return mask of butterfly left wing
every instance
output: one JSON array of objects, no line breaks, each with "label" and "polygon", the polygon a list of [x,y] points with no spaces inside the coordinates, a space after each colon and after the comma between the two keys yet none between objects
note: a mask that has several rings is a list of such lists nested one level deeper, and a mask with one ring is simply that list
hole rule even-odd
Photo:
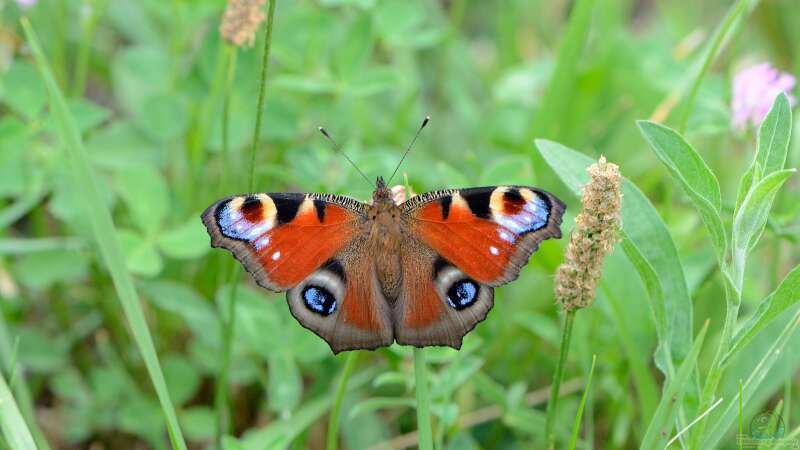
[{"label": "butterfly left wing", "polygon": [[211,246],[227,248],[240,261],[260,286],[276,292],[284,291],[296,286],[348,244],[358,232],[358,224],[364,214],[363,203],[347,197],[322,194],[282,193],[261,194],[228,197],[213,204],[202,214],[202,219],[211,237]]},{"label": "butterfly left wing", "polygon": [[403,288],[395,308],[395,338],[399,343],[420,346],[440,344],[460,349],[463,336],[484,319],[493,305],[493,287],[513,281],[543,239],[562,237],[560,227],[565,205],[553,195],[531,187],[515,186],[501,186],[455,190],[436,191],[412,198],[401,205],[409,232],[401,256],[403,271]]}]

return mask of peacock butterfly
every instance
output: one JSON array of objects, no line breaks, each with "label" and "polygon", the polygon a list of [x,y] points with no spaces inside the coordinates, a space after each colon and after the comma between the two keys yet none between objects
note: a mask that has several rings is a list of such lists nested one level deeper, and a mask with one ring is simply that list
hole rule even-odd
[{"label": "peacock butterfly", "polygon": [[497,186],[431,191],[397,204],[382,177],[377,178],[371,203],[339,195],[308,193],[261,193],[227,197],[209,206],[201,216],[214,246],[230,250],[260,286],[272,291],[285,291],[290,311],[301,324],[326,340],[334,353],[357,349],[373,349],[397,342],[405,345],[461,347],[462,337],[484,319],[493,305],[493,288],[513,281],[543,240],[561,237],[560,225],[566,205],[547,191],[527,186]]}]

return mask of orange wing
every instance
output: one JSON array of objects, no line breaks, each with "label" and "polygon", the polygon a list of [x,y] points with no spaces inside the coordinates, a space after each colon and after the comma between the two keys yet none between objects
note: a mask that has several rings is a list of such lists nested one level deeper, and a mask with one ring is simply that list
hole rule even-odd
[{"label": "orange wing", "polygon": [[491,286],[501,285],[514,280],[542,240],[561,237],[560,225],[566,205],[551,194],[533,187],[515,186],[499,186],[430,192],[409,200],[402,205],[409,218],[408,225],[414,234],[443,258],[478,282]]},{"label": "orange wing", "polygon": [[274,193],[230,197],[214,203],[201,216],[211,238],[212,247],[225,247],[241,262],[261,286],[274,291],[284,291],[294,287],[348,244],[358,231],[358,225],[363,218],[363,204],[347,197],[318,194],[284,193]]}]

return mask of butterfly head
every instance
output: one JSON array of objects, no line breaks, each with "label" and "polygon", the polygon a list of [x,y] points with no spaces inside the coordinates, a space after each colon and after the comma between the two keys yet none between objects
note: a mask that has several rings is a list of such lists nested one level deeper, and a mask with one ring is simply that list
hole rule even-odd
[{"label": "butterfly head", "polygon": [[391,190],[387,187],[386,183],[383,178],[379,176],[376,181],[376,185],[375,190],[373,194],[373,205],[384,204],[389,204],[394,205],[393,196]]}]

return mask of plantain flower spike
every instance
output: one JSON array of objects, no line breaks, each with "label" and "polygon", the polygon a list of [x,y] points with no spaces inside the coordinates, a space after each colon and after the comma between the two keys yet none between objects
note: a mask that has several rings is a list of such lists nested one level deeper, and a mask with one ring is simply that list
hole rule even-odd
[{"label": "plantain flower spike", "polygon": [[621,225],[620,209],[621,203],[621,178],[618,166],[607,161],[602,155],[598,161],[587,169],[592,179],[584,188],[582,200],[583,209],[576,218],[576,226],[571,234],[563,262],[559,267],[555,277],[555,299],[567,312],[580,308],[584,308],[591,305],[595,298],[596,287],[602,271],[603,258],[613,249],[614,244],[618,242]]},{"label": "plantain flower spike", "polygon": [[265,20],[266,16],[262,9],[267,0],[228,0],[226,9],[219,29],[220,33],[225,40],[239,47],[252,46],[255,41],[255,36],[260,24]]}]

